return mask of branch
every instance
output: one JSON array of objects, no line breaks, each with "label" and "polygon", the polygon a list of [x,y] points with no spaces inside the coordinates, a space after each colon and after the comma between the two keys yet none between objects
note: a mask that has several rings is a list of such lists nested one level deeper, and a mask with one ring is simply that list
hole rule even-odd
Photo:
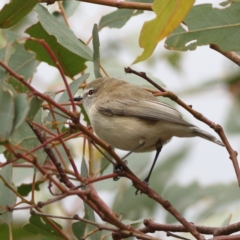
[{"label": "branch", "polygon": [[238,153],[232,148],[225,134],[223,129],[220,125],[216,124],[204,116],[200,113],[196,111],[190,106],[185,103],[180,99],[179,100],[178,96],[171,92],[164,89],[156,83],[147,77],[146,73],[142,72],[138,72],[134,70],[129,67],[125,68],[125,73],[133,73],[145,79],[152,84],[158,89],[162,92],[161,96],[170,98],[172,100],[181,106],[189,112],[197,119],[203,122],[213,129],[214,129],[217,134],[218,132],[218,134],[225,145],[227,150],[229,154],[229,157],[232,161],[237,178],[238,182],[239,187],[240,185],[240,171],[238,162],[237,157]]},{"label": "branch", "polygon": [[76,214],[72,217],[58,216],[52,215],[36,212],[32,210],[31,213],[33,215],[37,215],[46,217],[62,219],[71,220],[77,220],[90,224],[94,226],[99,230],[106,230],[118,233],[127,237],[135,236],[145,240],[159,240],[159,239],[154,237],[133,232],[126,230],[121,230],[115,227],[110,226],[91,221],[80,217]]},{"label": "branch", "polygon": [[73,118],[75,117],[76,119],[77,114],[75,114],[70,111],[54,101],[54,100],[47,95],[42,93],[38,91],[32,86],[20,75],[19,75],[6,65],[4,62],[0,61],[0,65],[5,69],[7,70],[9,74],[15,78],[21,83],[25,86],[35,95],[37,95],[37,96],[51,104],[58,109],[67,115]]},{"label": "branch", "polygon": [[[143,222],[145,226],[145,227],[137,229],[140,231],[144,233],[153,233],[156,231],[162,231],[169,232],[167,231],[174,232],[188,232],[188,229],[181,225],[165,224],[160,224],[148,219],[147,219]],[[223,227],[212,227],[195,225],[196,228],[199,233],[207,235],[212,235],[216,236],[225,235],[229,235],[236,232],[240,231],[240,222],[236,222],[238,223],[231,224],[227,226]]]},{"label": "branch", "polygon": [[230,51],[229,52],[225,52],[220,49],[218,45],[214,44],[210,44],[210,48],[220,53],[229,59],[233,62],[237,64],[239,67],[240,65],[240,56],[234,52]]},{"label": "branch", "polygon": [[[80,0],[78,1],[84,2],[91,3],[95,4],[108,6],[111,7],[115,7],[121,9],[130,9],[143,10],[152,11],[152,4],[148,3],[132,2],[123,1],[119,0]],[[57,1],[62,1],[60,0],[39,0],[39,2],[44,2],[48,4],[52,4],[56,2]]]}]

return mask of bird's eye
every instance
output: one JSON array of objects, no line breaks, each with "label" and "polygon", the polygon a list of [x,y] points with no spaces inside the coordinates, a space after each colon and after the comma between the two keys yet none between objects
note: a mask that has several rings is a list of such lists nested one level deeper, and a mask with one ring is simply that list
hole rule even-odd
[{"label": "bird's eye", "polygon": [[94,94],[94,90],[90,89],[92,90],[89,90],[88,95],[90,96]]}]

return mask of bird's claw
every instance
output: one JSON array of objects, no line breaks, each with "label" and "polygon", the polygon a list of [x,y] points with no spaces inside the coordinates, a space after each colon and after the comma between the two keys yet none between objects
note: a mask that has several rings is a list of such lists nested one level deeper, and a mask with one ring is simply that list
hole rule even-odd
[{"label": "bird's claw", "polygon": [[[113,173],[121,173],[123,170],[123,166],[117,163],[117,165],[116,163],[113,167]],[[118,176],[113,178],[114,181],[117,181],[122,177]],[[128,164],[127,160],[122,161],[125,163],[126,166]]]},{"label": "bird's claw", "polygon": [[[149,183],[147,178],[142,181],[142,182],[146,184],[146,187],[148,187]],[[142,193],[142,191],[138,189],[137,189],[135,193],[135,195],[139,195],[138,194],[139,191],[141,195]]]}]

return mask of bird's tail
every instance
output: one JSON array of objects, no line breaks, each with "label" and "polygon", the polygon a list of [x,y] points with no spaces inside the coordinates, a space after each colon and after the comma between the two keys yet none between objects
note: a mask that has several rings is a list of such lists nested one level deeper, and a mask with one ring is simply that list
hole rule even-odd
[{"label": "bird's tail", "polygon": [[212,135],[205,131],[197,127],[193,127],[195,128],[192,128],[193,132],[193,134],[200,137],[215,143],[221,146],[225,146],[222,142]]}]

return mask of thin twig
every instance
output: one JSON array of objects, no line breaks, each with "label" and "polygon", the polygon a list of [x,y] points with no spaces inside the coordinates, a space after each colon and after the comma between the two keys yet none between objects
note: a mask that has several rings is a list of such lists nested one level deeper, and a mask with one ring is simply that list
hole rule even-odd
[{"label": "thin twig", "polygon": [[214,44],[210,44],[210,48],[220,53],[229,59],[233,62],[237,64],[239,67],[240,65],[240,56],[234,52],[230,51],[229,52],[225,52],[220,49],[218,45]]},{"label": "thin twig", "polygon": [[[174,232],[188,232],[188,229],[181,225],[167,224],[163,224],[157,223],[151,220],[147,219],[143,222],[145,226],[145,227],[137,229],[140,231],[145,233],[149,232],[153,233],[156,231],[162,231],[169,232],[167,231]],[[195,226],[198,232],[202,234],[209,235],[219,236],[222,235],[229,235],[236,232],[240,231],[240,222],[236,222],[238,223],[231,224],[227,226],[223,227],[214,227],[195,225]],[[192,225],[194,225],[193,222]]]},{"label": "thin twig", "polygon": [[65,10],[61,1],[59,1],[58,4],[62,15],[66,25],[68,25],[66,26],[70,28],[70,26],[66,15]]},{"label": "thin twig", "polygon": [[[128,9],[145,10],[152,11],[152,4],[148,3],[132,2],[117,0],[81,0],[81,2],[94,3],[92,4],[104,5],[106,6],[119,8],[124,9]],[[57,1],[63,1],[61,0],[39,0],[40,2],[44,2],[50,4],[52,4],[56,2]]]},{"label": "thin twig", "polygon": [[229,154],[229,157],[232,161],[237,178],[238,182],[239,187],[240,185],[240,171],[238,162],[237,157],[238,153],[232,148],[225,134],[223,129],[220,125],[216,124],[204,116],[200,113],[196,111],[190,106],[183,102],[178,96],[173,93],[169,91],[167,91],[147,77],[146,73],[142,72],[138,72],[134,70],[129,67],[125,68],[125,73],[133,73],[145,79],[155,86],[158,89],[162,92],[161,96],[170,98],[170,99],[174,101],[185,109],[189,112],[197,119],[203,122],[213,129],[218,134],[225,145],[226,148]]}]

